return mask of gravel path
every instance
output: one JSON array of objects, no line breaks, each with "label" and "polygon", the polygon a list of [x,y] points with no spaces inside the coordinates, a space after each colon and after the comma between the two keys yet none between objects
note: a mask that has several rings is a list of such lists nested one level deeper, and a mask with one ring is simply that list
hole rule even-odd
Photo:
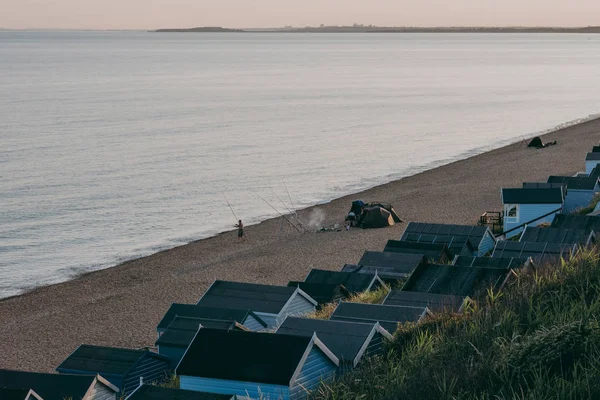
[{"label": "gravel path", "polygon": [[[88,274],[72,281],[39,289],[24,295],[0,301],[0,368],[51,371],[81,343],[134,347],[153,345],[156,338],[155,327],[172,302],[194,303],[214,279],[220,279],[285,285],[290,280],[302,280],[312,267],[337,270],[345,263],[357,262],[364,250],[381,250],[388,239],[399,238],[407,224],[403,223],[386,229],[298,234],[290,228],[279,238],[280,219],[272,219],[246,229],[248,240],[244,243],[238,242],[234,231],[125,263],[113,268]],[[544,141],[557,140],[559,145],[541,150],[528,149],[522,142],[342,198],[317,207],[326,213],[326,224],[342,223],[353,199],[391,202],[401,217],[406,221],[474,224],[481,212],[501,209],[500,187],[519,187],[522,181],[545,181],[549,174],[570,174],[584,170],[585,153],[600,140],[600,120],[595,120],[545,135]],[[312,208],[298,212],[301,219],[307,220]]]}]

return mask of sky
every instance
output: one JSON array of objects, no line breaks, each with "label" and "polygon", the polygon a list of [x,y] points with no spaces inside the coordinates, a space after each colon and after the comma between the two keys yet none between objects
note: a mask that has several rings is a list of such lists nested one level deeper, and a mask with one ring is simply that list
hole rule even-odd
[{"label": "sky", "polygon": [[181,28],[203,26],[220,26],[229,28],[278,27],[286,26],[349,25],[354,23],[383,26],[579,26],[600,25],[600,0],[0,0],[0,28],[11,29],[45,28],[66,29],[142,29]]}]

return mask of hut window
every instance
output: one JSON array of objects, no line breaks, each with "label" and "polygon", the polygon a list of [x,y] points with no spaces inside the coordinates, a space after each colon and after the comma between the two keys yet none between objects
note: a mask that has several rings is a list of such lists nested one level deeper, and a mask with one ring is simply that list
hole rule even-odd
[{"label": "hut window", "polygon": [[516,220],[518,219],[518,205],[514,204],[508,204],[510,205],[505,205],[505,218],[510,218]]}]

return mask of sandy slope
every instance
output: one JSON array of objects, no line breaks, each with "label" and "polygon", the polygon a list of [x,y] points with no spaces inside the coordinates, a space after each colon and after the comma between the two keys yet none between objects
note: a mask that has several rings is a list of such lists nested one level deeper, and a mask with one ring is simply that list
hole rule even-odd
[{"label": "sandy slope", "polygon": [[[29,369],[39,371],[51,371],[81,343],[135,347],[153,345],[156,337],[155,326],[172,302],[195,302],[215,278],[286,285],[288,280],[302,279],[312,267],[337,270],[345,263],[357,262],[364,250],[381,250],[387,239],[399,237],[406,225],[402,224],[387,229],[298,234],[290,228],[279,238],[280,219],[274,219],[247,228],[248,241],[239,244],[233,231],[87,275],[73,281],[36,290],[25,295],[0,301],[0,368]],[[585,153],[600,140],[600,119],[549,134],[543,140],[559,140],[559,145],[542,150],[528,149],[522,142],[336,200],[320,207],[327,215],[326,223],[342,222],[352,199],[390,201],[405,221],[419,221],[473,224],[484,210],[500,210],[500,187],[519,187],[522,181],[544,181],[549,174],[571,174],[584,169]],[[299,212],[301,218],[308,219],[311,208]]]}]

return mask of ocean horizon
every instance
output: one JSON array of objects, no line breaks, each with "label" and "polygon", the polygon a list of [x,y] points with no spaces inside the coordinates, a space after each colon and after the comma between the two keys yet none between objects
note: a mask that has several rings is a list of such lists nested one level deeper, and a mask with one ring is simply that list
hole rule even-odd
[{"label": "ocean horizon", "polygon": [[236,33],[165,34],[130,31],[0,31],[0,169],[0,299],[34,289],[230,230],[235,222],[227,201],[247,226],[278,215],[261,197],[282,213],[318,204],[497,148],[507,144],[600,116],[599,35],[547,34],[304,34]]}]

